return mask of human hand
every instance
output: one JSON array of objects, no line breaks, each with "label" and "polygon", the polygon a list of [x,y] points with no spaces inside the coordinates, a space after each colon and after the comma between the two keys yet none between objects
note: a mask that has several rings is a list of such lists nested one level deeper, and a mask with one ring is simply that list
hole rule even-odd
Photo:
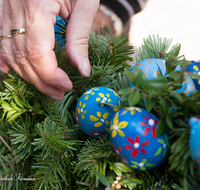
[{"label": "human hand", "polygon": [[113,31],[114,33],[114,29],[113,24],[110,17],[103,13],[102,11],[98,10],[97,11],[95,17],[93,21],[92,27],[92,31],[96,33],[100,33],[100,30],[106,26],[110,28],[112,32]]},{"label": "human hand", "polygon": [[57,61],[53,50],[55,43],[54,27],[56,20],[56,15],[59,15],[63,18],[69,20],[66,31],[66,52],[74,67],[78,69],[81,75],[85,77],[89,76],[90,72],[90,65],[88,57],[88,42],[92,24],[97,9],[99,4],[99,0],[17,0],[3,0],[0,6],[0,35],[8,35],[11,29],[20,28],[25,28],[26,32],[27,33],[14,36],[14,37],[1,40],[0,67],[0,71],[5,72],[9,72],[9,65],[24,79],[35,86],[40,91],[56,100],[63,100],[64,96],[64,91],[68,91],[72,89],[72,84],[66,73],[57,66]]}]

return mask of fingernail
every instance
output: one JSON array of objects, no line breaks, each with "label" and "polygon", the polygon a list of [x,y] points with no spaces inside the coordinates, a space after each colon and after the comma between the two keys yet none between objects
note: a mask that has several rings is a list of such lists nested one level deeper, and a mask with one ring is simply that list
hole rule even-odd
[{"label": "fingernail", "polygon": [[7,73],[7,70],[4,68],[0,66],[0,71],[4,73]]},{"label": "fingernail", "polygon": [[90,73],[90,63],[88,58],[84,58],[83,60],[82,69],[82,73],[84,77],[89,77]]},{"label": "fingernail", "polygon": [[62,96],[54,95],[49,96],[55,100],[59,101],[63,101],[64,97],[64,95]]}]

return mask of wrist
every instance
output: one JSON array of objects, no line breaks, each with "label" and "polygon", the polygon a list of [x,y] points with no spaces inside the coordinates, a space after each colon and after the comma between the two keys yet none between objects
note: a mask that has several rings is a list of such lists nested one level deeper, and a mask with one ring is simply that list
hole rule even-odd
[{"label": "wrist", "polygon": [[116,13],[107,7],[107,6],[100,4],[99,6],[99,10],[103,13],[108,16],[112,23],[113,28],[116,36],[120,35],[122,33],[123,29],[123,23],[121,19],[116,15],[118,14],[114,14]]}]

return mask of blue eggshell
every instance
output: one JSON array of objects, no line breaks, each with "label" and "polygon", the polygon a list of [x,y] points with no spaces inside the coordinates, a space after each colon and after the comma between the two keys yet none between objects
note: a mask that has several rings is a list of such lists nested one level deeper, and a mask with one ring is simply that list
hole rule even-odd
[{"label": "blue eggshell", "polygon": [[[61,33],[60,27],[56,25],[57,24],[61,25],[61,26],[65,27],[63,23],[65,22],[63,18],[61,18],[58,14],[56,17],[56,23],[54,26],[55,35],[56,43],[59,43],[61,47],[65,45],[65,37],[63,38],[61,34],[56,34],[56,32]],[[65,35],[64,33],[63,35]]]},{"label": "blue eggshell", "polygon": [[110,129],[110,137],[113,147],[118,155],[122,161],[131,167],[137,170],[141,170],[142,171],[155,169],[163,163],[167,157],[170,151],[169,136],[168,132],[165,132],[161,137],[156,137],[157,124],[159,120],[156,116],[148,112],[144,109],[136,107],[130,107],[128,108],[124,108],[118,111],[114,116],[111,122]]},{"label": "blue eggshell", "polygon": [[192,117],[191,119],[190,117],[189,123],[191,127],[190,136],[189,144],[190,150],[190,152],[192,159],[196,160],[200,166],[200,140],[199,142],[200,134],[200,119],[196,118],[197,117]]},{"label": "blue eggshell", "polygon": [[77,122],[83,132],[91,136],[98,136],[105,133],[109,132],[109,130],[110,122],[113,116],[118,110],[121,106],[122,103],[121,103],[119,95],[113,90],[106,87],[105,87],[99,86],[101,87],[96,87],[89,90],[84,93],[80,98],[76,106],[76,116]]},{"label": "blue eggshell", "polygon": [[[145,75],[147,79],[157,78],[157,72],[159,69],[160,68],[162,75],[165,75],[166,71],[166,60],[164,59],[153,58],[149,58],[141,61],[136,64],[129,69],[130,71],[134,72],[134,68],[136,67],[140,69]],[[181,88],[176,91],[179,93],[184,91],[188,95],[192,93],[192,92],[196,90],[196,89],[191,77],[189,76],[188,75],[186,81],[184,81]],[[132,83],[130,82],[129,81],[129,85],[131,88],[134,87]],[[176,70],[180,70],[180,68],[181,67],[177,66]]]},{"label": "blue eggshell", "polygon": [[[193,73],[197,73],[200,77],[200,62],[191,61],[191,63],[192,64],[188,65],[187,64],[186,73],[191,73],[189,72]],[[192,78],[192,80],[196,88],[196,90],[200,90],[200,80],[198,79]]]}]

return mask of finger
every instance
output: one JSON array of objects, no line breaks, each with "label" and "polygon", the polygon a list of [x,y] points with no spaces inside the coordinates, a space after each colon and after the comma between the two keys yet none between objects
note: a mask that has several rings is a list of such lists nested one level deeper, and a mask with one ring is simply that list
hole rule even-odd
[{"label": "finger", "polygon": [[[9,66],[3,59],[1,55],[1,39],[0,42],[0,71],[4,73],[7,73],[9,70]],[[1,2],[0,5],[0,36],[4,35],[2,33],[2,21],[3,23],[2,19],[3,7],[3,2]]]},{"label": "finger", "polygon": [[[26,50],[25,46],[26,34],[19,34],[21,35],[17,35],[12,38],[12,48],[15,58],[15,59],[21,66],[29,78],[32,83],[33,84],[34,84],[37,89],[42,92],[57,100],[63,100],[64,96],[64,92],[63,91],[49,85],[44,82],[39,76],[32,65],[28,59],[26,55]],[[10,6],[12,14],[12,28],[26,28],[24,10],[23,8],[24,2],[17,0],[15,2],[15,3],[10,4]]]},{"label": "finger", "polygon": [[88,45],[89,37],[91,30],[92,24],[99,4],[99,0],[77,0],[71,13],[67,27],[66,32],[66,51],[69,58],[72,63],[79,71],[82,76],[87,77],[90,75],[90,63],[88,57]]},{"label": "finger", "polygon": [[42,1],[37,5],[34,1],[26,1],[27,10],[26,13],[27,17],[26,24],[26,50],[27,56],[36,71],[43,80],[48,84],[58,88],[65,91],[68,91],[72,89],[72,83],[67,75],[64,71],[57,67],[57,62],[55,54],[53,50],[55,43],[54,29],[54,25],[56,20],[56,15],[58,14],[60,7],[59,3],[52,1]]},{"label": "finger", "polygon": [[[13,53],[12,48],[11,38],[9,38],[1,40],[1,57],[3,60],[3,64],[6,62],[8,64],[23,78],[27,81],[30,82],[30,80],[27,76],[24,71],[21,67],[16,61]],[[2,34],[4,35],[8,35],[11,28],[11,15],[12,15],[9,3],[8,1],[3,1],[3,17],[2,22]]]}]

